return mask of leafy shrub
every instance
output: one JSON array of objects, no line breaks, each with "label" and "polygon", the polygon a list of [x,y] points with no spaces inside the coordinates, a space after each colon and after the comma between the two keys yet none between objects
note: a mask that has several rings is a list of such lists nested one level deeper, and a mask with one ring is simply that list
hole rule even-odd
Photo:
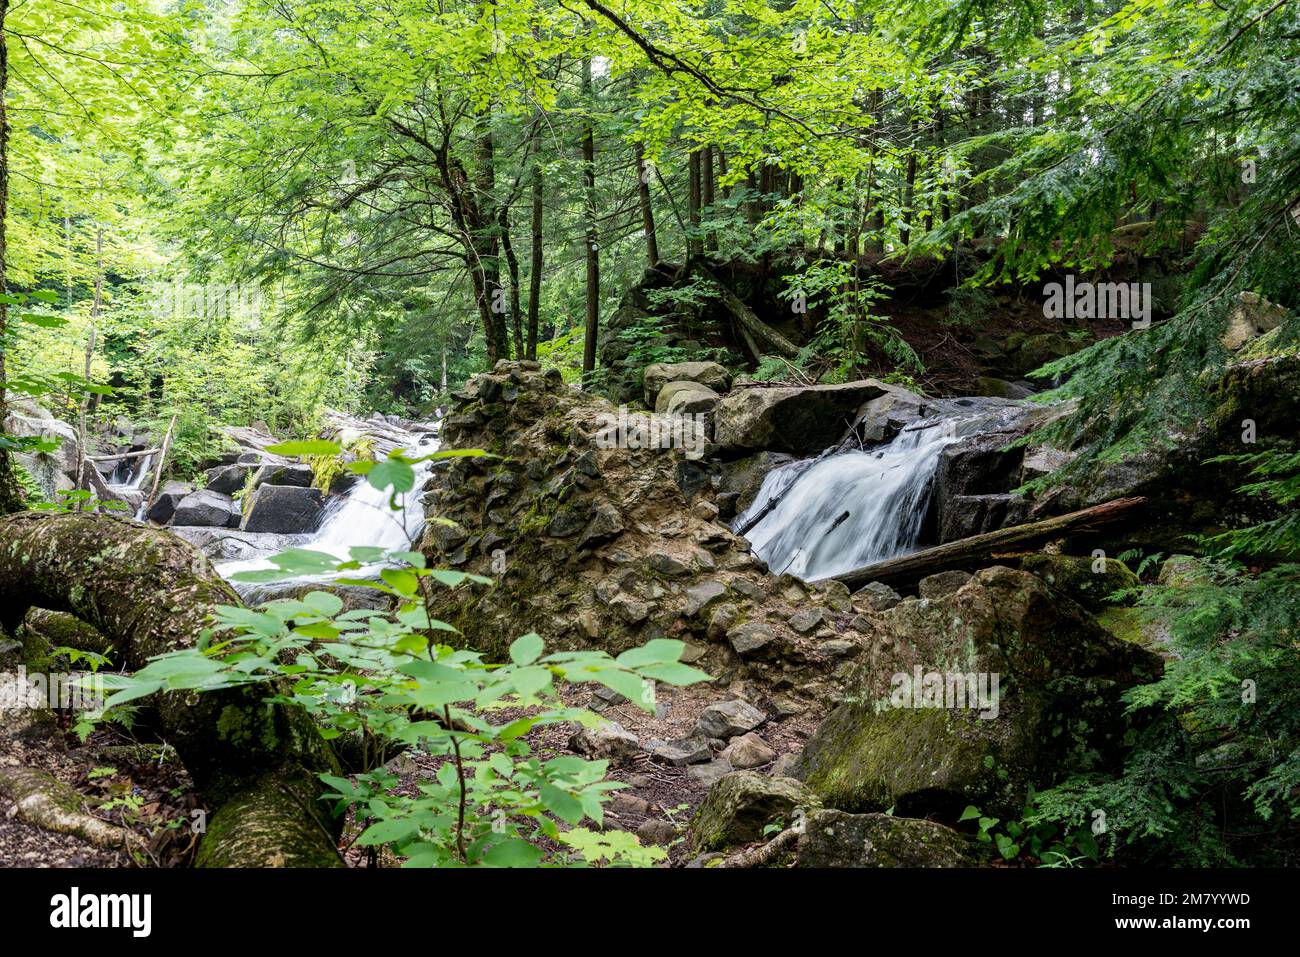
[{"label": "leafy shrub", "polygon": [[[641,847],[632,834],[599,833],[580,826],[587,821],[603,825],[602,804],[620,784],[604,780],[608,762],[536,753],[526,735],[544,726],[575,722],[590,726],[603,720],[583,709],[566,706],[559,696],[559,684],[598,683],[618,692],[653,713],[655,682],[688,686],[709,676],[680,662],[684,642],[658,639],[613,658],[602,651],[545,653],[542,638],[530,632],[510,645],[508,662],[488,662],[477,652],[449,644],[457,629],[430,614],[436,589],[492,584],[489,578],[429,566],[419,550],[354,547],[346,561],[319,551],[292,549],[270,558],[273,569],[240,573],[238,579],[267,582],[307,575],[377,589],[393,598],[394,611],[344,610],[343,600],[326,590],[264,604],[259,610],[223,605],[197,646],[157,657],[131,677],[112,677],[108,710],[159,690],[211,690],[249,683],[265,684],[269,698],[302,707],[315,717],[327,739],[359,735],[368,754],[387,757],[405,749],[432,757],[439,769],[411,795],[394,792],[399,777],[381,768],[351,777],[321,776],[337,814],[351,809],[364,827],[358,845],[391,848],[409,866],[587,864],[645,865],[665,857],[663,849]],[[350,462],[345,466],[387,492],[394,509],[415,489],[414,459],[395,453],[386,460]],[[339,454],[319,441],[272,446],[279,454]],[[426,459],[485,454],[474,450],[436,452]]]}]

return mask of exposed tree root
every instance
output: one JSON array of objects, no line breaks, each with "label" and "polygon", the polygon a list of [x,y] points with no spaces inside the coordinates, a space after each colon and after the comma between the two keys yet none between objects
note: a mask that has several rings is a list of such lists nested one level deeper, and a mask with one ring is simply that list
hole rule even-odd
[{"label": "exposed tree root", "polygon": [[719,866],[730,868],[752,868],[765,866],[771,863],[790,848],[798,838],[799,832],[793,828],[786,828],[765,844],[737,852],[726,857]]},{"label": "exposed tree root", "polygon": [[134,831],[102,820],[84,810],[84,798],[76,790],[44,771],[23,767],[0,767],[0,791],[15,803],[19,819],[48,831],[76,836],[99,848],[142,853],[144,844],[142,837]]}]

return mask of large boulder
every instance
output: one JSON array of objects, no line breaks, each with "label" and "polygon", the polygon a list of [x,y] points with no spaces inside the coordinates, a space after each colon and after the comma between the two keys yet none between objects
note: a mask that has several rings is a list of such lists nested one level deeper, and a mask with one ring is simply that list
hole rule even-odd
[{"label": "large boulder", "polygon": [[276,462],[272,461],[262,465],[255,471],[253,480],[254,486],[269,485],[308,487],[312,485],[314,474],[310,465],[291,462]]},{"label": "large boulder", "polygon": [[74,488],[77,471],[77,433],[76,428],[54,417],[52,413],[29,398],[11,397],[8,403],[8,416],[4,423],[4,430],[8,435],[18,438],[37,438],[58,445],[54,452],[32,452],[16,454],[15,458],[34,479],[47,499],[54,499],[58,491]]},{"label": "large boulder", "polygon": [[820,807],[820,802],[817,797],[797,781],[790,778],[771,778],[752,771],[737,771],[725,775],[714,784],[691,820],[688,838],[692,848],[697,852],[718,850],[760,840],[767,825],[791,826],[798,817]]},{"label": "large boulder", "polygon": [[712,477],[712,485],[716,492],[715,499],[721,519],[728,520],[748,509],[758,494],[768,473],[795,460],[790,454],[764,451],[720,465]]},{"label": "large boulder", "polygon": [[[1136,588],[1141,584],[1139,578],[1121,561],[1103,556],[1088,557],[1041,553],[1028,556],[1021,563],[1021,569],[1036,575],[1092,612],[1100,612],[1117,604],[1110,598],[1118,592]],[[1118,604],[1133,604],[1130,597]]]},{"label": "large boulder", "polygon": [[253,498],[240,527],[247,532],[267,532],[279,534],[295,534],[311,532],[317,528],[322,510],[322,495],[319,489],[296,486],[262,485],[253,492]]},{"label": "large boulder", "polygon": [[766,450],[806,455],[819,452],[839,441],[854,423],[862,406],[890,391],[891,387],[875,380],[867,379],[849,383],[801,387],[746,388],[728,395],[715,408],[715,441],[723,450],[735,452]]},{"label": "large boulder", "polygon": [[678,414],[702,413],[712,411],[720,400],[718,393],[708,387],[689,381],[676,381],[667,384],[658,394],[654,408],[657,413]]},{"label": "large boulder", "polygon": [[647,407],[656,409],[659,394],[669,383],[684,382],[694,383],[716,393],[726,392],[731,386],[732,376],[726,368],[717,362],[681,362],[677,363],[657,363],[646,367],[644,374],[644,396]]},{"label": "large boulder", "polygon": [[955,816],[970,803],[994,815],[1018,814],[1030,789],[1048,787],[1070,774],[1117,769],[1121,761],[1127,726],[1119,696],[1135,683],[1151,680],[1159,673],[1160,661],[1147,651],[1119,640],[1101,628],[1083,608],[1032,574],[1002,566],[982,570],[960,587],[931,599],[909,599],[875,617],[878,638],[850,679],[847,697],[817,728],[794,771],[830,806],[858,813],[892,808],[903,816]]},{"label": "large boulder", "polygon": [[170,480],[165,482],[157,494],[145,517],[148,521],[160,524],[166,524],[172,520],[179,505],[185,498],[194,492],[193,487],[186,483]]},{"label": "large boulder", "polygon": [[1284,322],[1288,314],[1286,309],[1251,292],[1240,292],[1228,314],[1226,326],[1221,341],[1225,349],[1235,352],[1249,341],[1278,327]]},{"label": "large boulder", "polygon": [[215,467],[206,471],[207,479],[206,488],[211,491],[228,495],[232,495],[244,488],[250,470],[247,466],[239,464],[229,464]]},{"label": "large boulder", "polygon": [[238,506],[229,495],[207,489],[203,489],[191,493],[182,498],[176,505],[172,519],[173,525],[184,526],[230,527],[237,526],[240,512]]},{"label": "large boulder", "polygon": [[912,819],[877,813],[853,814],[831,809],[821,809],[808,814],[796,843],[794,865],[800,868],[947,868],[977,865],[980,857],[969,838],[950,828],[928,820]]}]

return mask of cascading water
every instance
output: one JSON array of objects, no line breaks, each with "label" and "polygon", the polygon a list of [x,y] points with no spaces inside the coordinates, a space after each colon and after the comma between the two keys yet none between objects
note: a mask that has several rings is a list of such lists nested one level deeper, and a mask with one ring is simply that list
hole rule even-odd
[{"label": "cascading water", "polygon": [[133,459],[126,459],[119,462],[107,484],[110,489],[116,491],[135,491],[140,489],[152,466],[154,455],[151,454]]},{"label": "cascading water", "polygon": [[943,448],[978,430],[989,421],[986,415],[934,419],[910,425],[884,446],[868,451],[853,450],[787,465],[769,472],[753,504],[732,525],[751,542],[753,552],[765,561],[774,574],[789,573],[806,580],[817,580],[917,549],[933,479]]},{"label": "cascading water", "polygon": [[[432,463],[427,461],[415,464],[415,486],[411,491],[398,496],[399,510],[390,507],[390,492],[377,489],[364,479],[357,482],[347,493],[337,496],[327,506],[318,529],[311,537],[294,545],[298,548],[328,553],[340,559],[348,559],[352,547],[376,547],[391,551],[414,547],[420,539],[425,523],[422,493],[430,475]],[[296,579],[277,581],[271,589],[264,584],[232,581],[233,586],[247,602],[255,602],[305,583],[330,580],[333,576],[303,576]],[[274,567],[267,556],[221,563],[216,566],[218,573],[228,579],[237,572],[262,570]],[[419,439],[412,453],[418,459],[438,450],[439,443],[436,435],[426,434]],[[346,572],[348,577],[358,578],[375,577],[382,566],[377,564]]]}]

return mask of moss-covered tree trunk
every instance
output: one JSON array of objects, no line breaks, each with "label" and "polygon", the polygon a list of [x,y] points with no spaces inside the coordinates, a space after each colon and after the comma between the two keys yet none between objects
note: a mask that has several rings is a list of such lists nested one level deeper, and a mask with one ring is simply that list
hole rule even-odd
[{"label": "moss-covered tree trunk", "polygon": [[[69,613],[97,629],[113,645],[116,663],[137,671],[153,656],[194,645],[215,605],[240,603],[237,595],[193,546],[163,530],[100,514],[57,514],[26,512],[0,519],[0,623],[13,632],[31,607]],[[298,708],[265,702],[271,690],[264,684],[217,691],[162,693],[149,698],[166,741],[175,747],[206,803],[215,809],[200,851],[200,863],[252,866],[322,866],[340,863],[336,849],[337,827],[321,807],[316,773],[338,770],[338,762],[307,713]]]},{"label": "moss-covered tree trunk", "polygon": [[[8,309],[4,296],[7,291],[7,237],[5,229],[8,193],[8,136],[9,130],[6,102],[8,76],[7,39],[4,28],[9,6],[8,0],[0,0],[0,436],[8,416],[5,388],[6,378],[4,338],[8,320]],[[8,449],[0,447],[0,515],[10,514],[23,508],[23,497]]]}]

